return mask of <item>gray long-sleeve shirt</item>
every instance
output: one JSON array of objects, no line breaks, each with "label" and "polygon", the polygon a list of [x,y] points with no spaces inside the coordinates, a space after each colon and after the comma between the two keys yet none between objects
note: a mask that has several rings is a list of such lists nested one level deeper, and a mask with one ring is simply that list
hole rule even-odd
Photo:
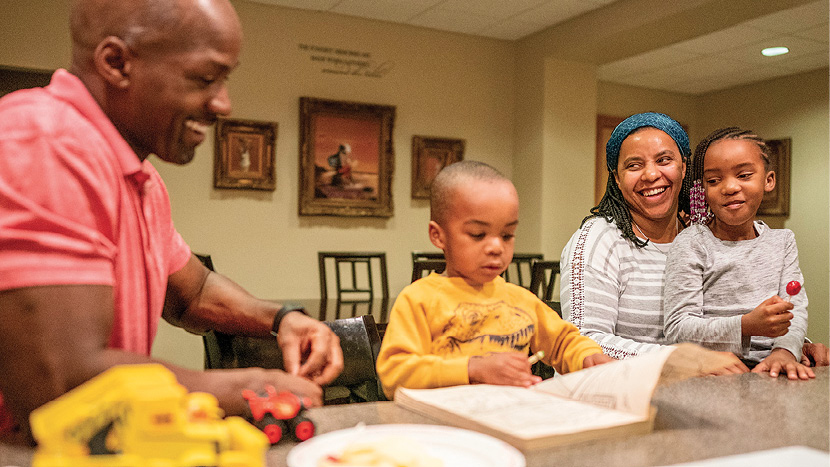
[{"label": "gray long-sleeve shirt", "polygon": [[758,236],[752,240],[734,241],[723,241],[715,237],[707,226],[693,225],[681,232],[674,241],[667,258],[664,290],[665,334],[668,342],[694,342],[715,350],[730,351],[750,361],[762,361],[775,347],[789,350],[799,361],[807,327],[807,297],[805,289],[791,298],[794,316],[787,334],[777,338],[753,336],[749,339],[742,339],[741,316],[750,312],[772,295],[787,297],[786,284],[794,280],[804,283],[798,263],[798,252],[793,232],[787,229],[771,229],[761,221],[755,221],[755,228]]}]

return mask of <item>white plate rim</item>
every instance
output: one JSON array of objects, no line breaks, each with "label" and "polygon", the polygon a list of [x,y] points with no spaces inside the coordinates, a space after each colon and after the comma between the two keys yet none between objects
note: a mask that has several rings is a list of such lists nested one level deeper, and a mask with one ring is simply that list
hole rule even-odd
[{"label": "white plate rim", "polygon": [[[486,443],[492,451],[488,451],[488,455],[503,454],[505,463],[500,459],[494,464],[503,467],[526,467],[526,461],[524,455],[517,449],[511,445],[499,439],[482,433],[455,427],[440,425],[418,424],[378,424],[352,427],[317,435],[293,447],[289,452],[286,459],[287,467],[316,467],[316,462],[323,456],[340,452],[343,446],[351,441],[346,438],[354,437],[356,441],[360,439],[361,434],[367,434],[379,436],[393,435],[412,436],[420,441],[431,438],[441,440],[456,438],[463,438],[475,440],[479,443]],[[310,465],[306,462],[310,457],[314,457],[314,463]]]}]

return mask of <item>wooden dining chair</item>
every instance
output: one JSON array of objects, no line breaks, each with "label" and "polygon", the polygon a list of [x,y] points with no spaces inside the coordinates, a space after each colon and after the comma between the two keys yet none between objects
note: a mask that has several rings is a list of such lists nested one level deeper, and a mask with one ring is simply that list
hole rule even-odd
[{"label": "wooden dining chair", "polygon": [[428,252],[426,251],[411,251],[412,261],[421,260],[445,260],[444,253],[440,251],[437,252],[433,251]]},{"label": "wooden dining chair", "polygon": [[544,256],[538,253],[514,253],[512,261],[502,275],[506,281],[516,284],[529,289],[532,275],[532,266],[534,262],[543,260]]},{"label": "wooden dining chair", "polygon": [[[388,298],[388,285],[386,255],[384,252],[318,252],[318,260],[321,295],[321,299],[327,299],[329,295],[329,290],[328,270],[333,270],[336,298],[342,302],[355,301],[370,301],[376,297],[376,289],[380,289],[380,298]],[[377,269],[373,268],[373,264],[377,265]],[[377,270],[378,276],[373,272]]]},{"label": "wooden dining chair", "polygon": [[535,261],[532,266],[532,271],[529,289],[541,299],[547,301],[552,300],[557,278],[560,273],[560,261]]},{"label": "wooden dining chair", "polygon": [[211,271],[215,271],[211,256],[208,254],[204,254],[194,253],[194,254],[203,264],[206,267]]},{"label": "wooden dining chair", "polygon": [[[324,389],[325,404],[345,403],[385,400],[376,372],[375,365],[380,348],[381,340],[374,318],[370,315],[335,320],[326,323],[339,338],[344,360],[344,368],[340,375]],[[283,369],[282,353],[274,338],[237,336],[211,331],[205,335],[205,369],[221,369],[255,367],[270,369]]]},{"label": "wooden dining chair", "polygon": [[441,273],[446,269],[446,261],[443,259],[421,259],[413,260],[411,282],[413,282],[432,272]]}]

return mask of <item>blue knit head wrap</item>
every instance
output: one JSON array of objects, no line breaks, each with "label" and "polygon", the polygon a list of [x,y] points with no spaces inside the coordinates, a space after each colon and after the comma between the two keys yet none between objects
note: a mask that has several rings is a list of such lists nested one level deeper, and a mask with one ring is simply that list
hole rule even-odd
[{"label": "blue knit head wrap", "polygon": [[606,157],[608,170],[612,172],[616,170],[618,161],[621,144],[634,131],[644,127],[652,127],[660,130],[666,133],[674,140],[678,147],[684,162],[688,163],[691,153],[689,140],[686,133],[680,124],[665,114],[652,112],[647,112],[630,116],[620,123],[614,130],[609,140],[606,145]]}]

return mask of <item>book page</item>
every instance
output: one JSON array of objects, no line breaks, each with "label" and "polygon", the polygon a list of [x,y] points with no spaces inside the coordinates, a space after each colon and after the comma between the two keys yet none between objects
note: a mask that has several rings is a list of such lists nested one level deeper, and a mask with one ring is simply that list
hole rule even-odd
[{"label": "book page", "polygon": [[447,413],[526,439],[579,432],[629,424],[647,419],[633,414],[609,409],[519,387],[477,384],[434,389],[398,389],[394,401],[414,410],[439,419],[446,419]]},{"label": "book page", "polygon": [[571,373],[556,376],[535,385],[531,389],[559,396],[563,398],[576,400],[602,407],[626,412],[641,417],[646,417],[650,409],[650,402],[665,362],[677,348],[672,346],[624,360],[604,364]]}]

